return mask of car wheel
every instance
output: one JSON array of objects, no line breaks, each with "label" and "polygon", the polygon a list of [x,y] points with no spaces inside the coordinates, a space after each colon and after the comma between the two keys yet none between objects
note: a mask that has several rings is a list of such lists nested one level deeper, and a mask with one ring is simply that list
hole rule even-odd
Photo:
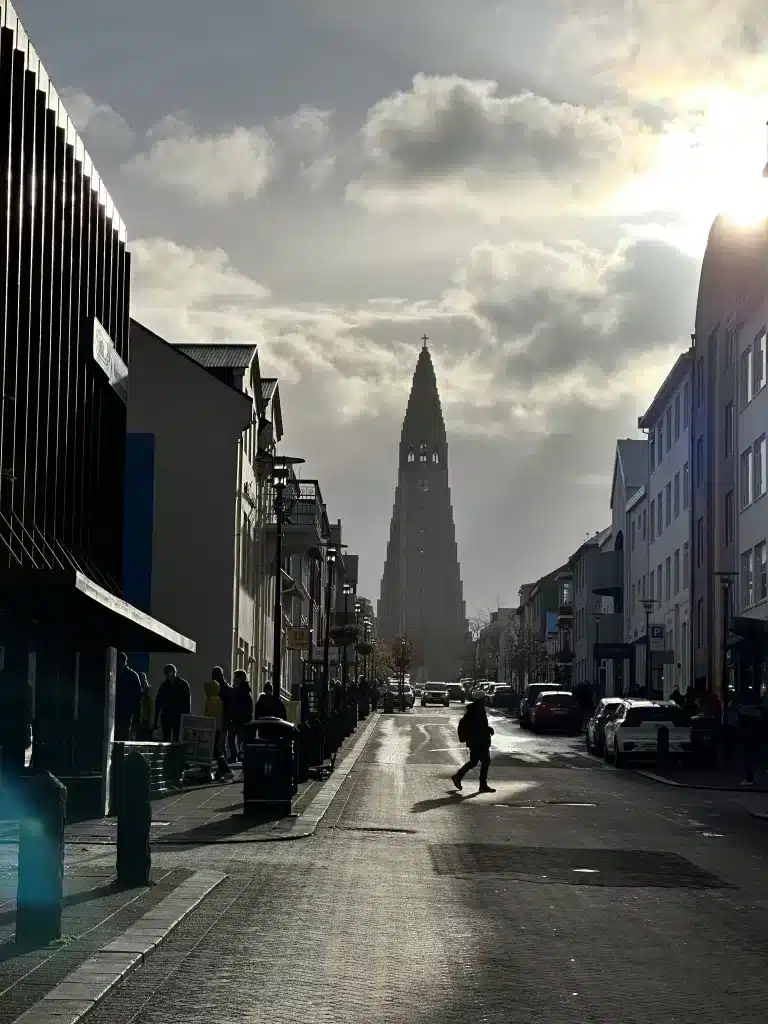
[{"label": "car wheel", "polygon": [[460,699],[461,703],[464,704],[466,700],[466,697],[464,696],[463,695]]},{"label": "car wheel", "polygon": [[449,707],[450,705],[450,701],[444,701],[444,705],[445,707]]},{"label": "car wheel", "polygon": [[613,761],[616,768],[625,768],[625,756],[619,749],[617,741],[614,741],[614,750]]}]

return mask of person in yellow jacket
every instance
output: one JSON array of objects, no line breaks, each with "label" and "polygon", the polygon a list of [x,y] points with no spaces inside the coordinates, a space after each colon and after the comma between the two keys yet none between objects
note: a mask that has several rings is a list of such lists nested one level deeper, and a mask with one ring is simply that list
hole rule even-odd
[{"label": "person in yellow jacket", "polygon": [[234,774],[229,767],[226,761],[224,746],[224,707],[220,696],[218,680],[212,679],[205,683],[204,689],[205,697],[203,713],[203,717],[214,718],[216,725],[214,748],[214,756],[217,762],[216,781],[220,781],[226,778],[233,778]]}]

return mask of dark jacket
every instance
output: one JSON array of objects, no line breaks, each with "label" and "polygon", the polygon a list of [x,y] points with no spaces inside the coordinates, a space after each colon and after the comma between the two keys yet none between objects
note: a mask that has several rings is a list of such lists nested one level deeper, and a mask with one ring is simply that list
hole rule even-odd
[{"label": "dark jacket", "polygon": [[253,719],[254,707],[250,683],[238,681],[232,686],[230,722],[233,727],[239,728],[249,723]]},{"label": "dark jacket", "polygon": [[284,702],[273,694],[262,693],[258,698],[253,709],[253,718],[256,719],[269,717],[273,717],[287,720],[287,711]]},{"label": "dark jacket", "polygon": [[138,721],[140,717],[143,692],[140,678],[137,672],[125,664],[117,673],[115,703],[115,721],[127,723],[134,719]]},{"label": "dark jacket", "polygon": [[465,744],[472,750],[488,750],[491,745],[491,740],[494,730],[489,726],[485,704],[474,700],[467,708],[464,715],[464,725],[463,734]]},{"label": "dark jacket", "polygon": [[155,700],[155,725],[159,718],[177,722],[183,714],[189,714],[191,709],[191,693],[189,685],[182,677],[177,676],[172,679],[164,679],[159,688]]}]

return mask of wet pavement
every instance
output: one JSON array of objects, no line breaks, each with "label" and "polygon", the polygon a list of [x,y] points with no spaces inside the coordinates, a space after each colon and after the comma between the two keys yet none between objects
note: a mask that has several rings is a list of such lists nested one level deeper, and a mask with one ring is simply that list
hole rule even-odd
[{"label": "wet pavement", "polygon": [[768,798],[758,793],[716,793],[670,788],[586,756],[581,738],[533,736],[502,715],[491,715],[496,731],[490,780],[497,792],[478,796],[472,774],[459,794],[449,780],[466,753],[455,736],[460,706],[383,716],[312,838],[289,844],[200,845],[193,850],[158,848],[154,856],[157,868],[216,867],[230,876],[122,987],[89,1017],[90,1024],[252,1022],[439,1024],[521,1021],[616,1024],[653,1020],[755,1022],[765,1020],[764,965],[768,934],[767,825],[749,812],[768,812]]}]

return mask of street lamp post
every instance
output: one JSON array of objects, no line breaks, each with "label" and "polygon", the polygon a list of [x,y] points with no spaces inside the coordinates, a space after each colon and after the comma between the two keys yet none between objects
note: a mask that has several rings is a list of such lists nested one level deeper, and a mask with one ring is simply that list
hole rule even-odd
[{"label": "street lamp post", "polygon": [[[354,594],[354,585],[351,583],[343,583],[344,607],[344,626],[347,627],[348,623],[348,609],[349,597]],[[346,696],[348,681],[348,645],[345,643],[343,650],[342,679],[343,688]],[[357,684],[357,678],[354,683]]]},{"label": "street lamp post", "polygon": [[355,680],[356,684],[359,684],[359,649],[359,624],[361,605],[359,601],[355,601],[355,624],[357,632],[355,646]]},{"label": "street lamp post", "polygon": [[326,550],[327,573],[325,603],[325,623],[323,669],[323,710],[327,716],[329,708],[329,680],[330,658],[330,631],[331,605],[335,564],[338,552],[335,546],[329,545]]},{"label": "street lamp post", "polygon": [[276,527],[275,573],[272,676],[273,694],[279,698],[281,694],[282,617],[282,571],[283,527],[290,515],[290,509],[285,500],[285,491],[288,481],[291,466],[303,463],[304,459],[276,456],[272,456],[272,481],[275,492],[274,506]]},{"label": "street lamp post", "polygon": [[714,572],[715,576],[720,578],[722,590],[723,611],[722,620],[721,680],[721,699],[723,722],[725,724],[729,698],[728,687],[728,638],[730,630],[731,606],[731,588],[738,574],[734,572]]},{"label": "street lamp post", "polygon": [[646,698],[650,698],[651,688],[651,654],[649,624],[650,615],[657,602],[652,598],[643,598],[640,602],[645,613],[646,622],[645,639],[646,656],[645,661],[645,680]]}]

